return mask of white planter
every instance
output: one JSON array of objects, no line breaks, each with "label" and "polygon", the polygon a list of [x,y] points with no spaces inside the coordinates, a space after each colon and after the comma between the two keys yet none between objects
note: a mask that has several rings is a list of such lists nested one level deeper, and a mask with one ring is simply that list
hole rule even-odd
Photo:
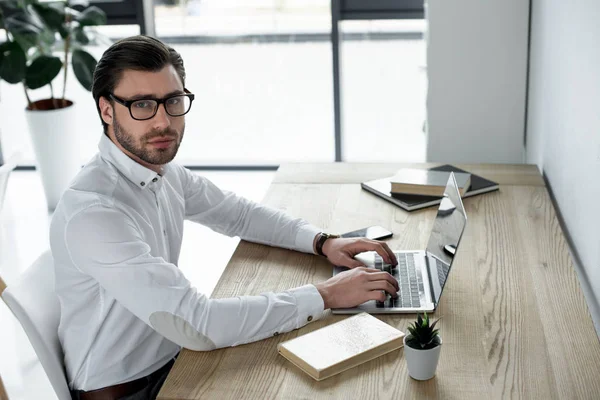
[{"label": "white planter", "polygon": [[404,338],[404,353],[410,377],[417,380],[428,380],[434,377],[439,359],[442,344],[441,337],[440,340],[440,344],[434,348],[426,350],[421,350],[412,348],[406,344],[407,334]]},{"label": "white planter", "polygon": [[40,172],[49,211],[55,209],[62,194],[67,188],[69,184],[81,168],[76,121],[76,107],[72,105],[65,108],[53,110],[26,110],[26,117],[34,149],[38,168]]}]

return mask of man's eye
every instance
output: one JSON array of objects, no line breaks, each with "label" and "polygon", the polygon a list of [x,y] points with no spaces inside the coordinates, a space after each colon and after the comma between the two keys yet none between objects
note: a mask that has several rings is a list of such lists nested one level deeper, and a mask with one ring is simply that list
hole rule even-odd
[{"label": "man's eye", "polygon": [[134,103],[134,107],[141,109],[148,108],[151,106],[150,102],[145,101],[142,101]]},{"label": "man's eye", "polygon": [[181,99],[178,97],[174,98],[172,98],[167,101],[169,105],[176,105],[180,103]]}]

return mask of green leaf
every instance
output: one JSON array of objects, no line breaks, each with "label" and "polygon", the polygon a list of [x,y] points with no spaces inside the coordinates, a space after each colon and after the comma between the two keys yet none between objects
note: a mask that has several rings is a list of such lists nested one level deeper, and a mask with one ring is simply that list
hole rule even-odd
[{"label": "green leaf", "polygon": [[49,28],[55,31],[59,29],[65,21],[64,6],[63,4],[62,10],[60,4],[64,3],[52,3],[48,4],[36,3],[31,6],[40,18],[47,26]]},{"label": "green leaf", "polygon": [[86,45],[90,43],[90,41],[87,35],[83,29],[83,27],[79,27],[74,30],[74,39],[78,42],[83,45]]},{"label": "green leaf", "polygon": [[69,7],[76,8],[74,7],[78,7],[82,9],[87,8],[89,5],[89,1],[85,0],[70,0],[68,3]]},{"label": "green leaf", "polygon": [[86,90],[91,91],[93,80],[93,73],[95,69],[97,62],[94,57],[85,51],[81,50],[74,50],[72,56],[72,62],[73,68],[75,75],[80,83]]},{"label": "green leaf", "polygon": [[40,43],[50,46],[55,43],[56,39],[56,35],[54,31],[47,29],[45,29],[41,34],[39,37],[40,39]]},{"label": "green leaf", "polygon": [[17,0],[16,2],[19,8],[25,9],[30,5],[39,2],[39,0]]},{"label": "green leaf", "polygon": [[69,30],[65,25],[61,25],[58,29],[58,31],[62,39],[66,39],[69,35]]},{"label": "green leaf", "polygon": [[8,31],[12,34],[14,38],[21,46],[25,50],[31,47],[36,46],[39,41],[40,37],[44,32],[44,27],[42,22],[38,18],[21,11],[16,13],[5,19],[5,24]]},{"label": "green leaf", "polygon": [[0,78],[11,84],[20,83],[25,77],[27,59],[25,53],[18,43],[14,42],[7,42],[0,45],[0,52],[2,55],[2,61],[0,64]]},{"label": "green leaf", "polygon": [[106,24],[106,20],[107,20],[105,12],[99,8],[95,6],[90,6],[92,7],[87,8],[80,13],[75,19],[80,23],[81,26],[93,26],[102,25]]},{"label": "green leaf", "polygon": [[40,88],[52,82],[52,81],[59,73],[63,65],[61,60],[57,57],[42,55],[34,60],[28,68],[27,68],[25,81],[27,87],[33,90]]},{"label": "green leaf", "polygon": [[7,12],[12,13],[20,9],[21,8],[17,0],[0,0],[0,16],[2,16],[2,14],[7,14]]}]

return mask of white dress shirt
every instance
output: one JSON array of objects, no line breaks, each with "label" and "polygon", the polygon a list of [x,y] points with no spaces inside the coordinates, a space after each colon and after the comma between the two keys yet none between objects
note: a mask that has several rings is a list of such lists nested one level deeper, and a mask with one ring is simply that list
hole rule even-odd
[{"label": "white dress shirt", "polygon": [[[322,316],[324,305],[320,294],[312,284],[282,292],[223,299],[211,299],[196,290],[177,267],[183,235],[184,218],[195,221],[227,236],[238,236],[244,240],[313,253],[313,239],[320,230],[301,219],[292,218],[281,211],[258,204],[218,188],[208,180],[174,163],[167,164],[160,175],[133,161],[103,134],[99,146],[100,152],[82,169],[63,196],[53,216],[50,231],[51,248],[55,263],[56,290],[61,306],[59,336],[64,352],[69,385],[73,389],[92,390],[134,380],[154,372],[176,355],[181,347],[203,351],[255,341],[298,328]],[[198,243],[198,252],[210,251],[210,243]],[[197,268],[211,268],[208,264]]]}]

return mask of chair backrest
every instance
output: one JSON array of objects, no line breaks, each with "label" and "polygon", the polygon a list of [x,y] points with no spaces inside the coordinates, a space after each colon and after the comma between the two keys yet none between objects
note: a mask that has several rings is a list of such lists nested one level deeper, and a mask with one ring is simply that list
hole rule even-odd
[{"label": "chair backrest", "polygon": [[55,285],[53,259],[49,250],[40,256],[21,276],[18,282],[7,286],[1,296],[9,308],[21,324],[31,343],[57,395],[59,400],[70,400],[71,398],[64,367],[63,352],[58,336],[58,328],[60,317],[60,304],[54,291]]},{"label": "chair backrest", "polygon": [[8,400],[8,396],[4,387],[1,376],[0,379],[0,400]]}]

